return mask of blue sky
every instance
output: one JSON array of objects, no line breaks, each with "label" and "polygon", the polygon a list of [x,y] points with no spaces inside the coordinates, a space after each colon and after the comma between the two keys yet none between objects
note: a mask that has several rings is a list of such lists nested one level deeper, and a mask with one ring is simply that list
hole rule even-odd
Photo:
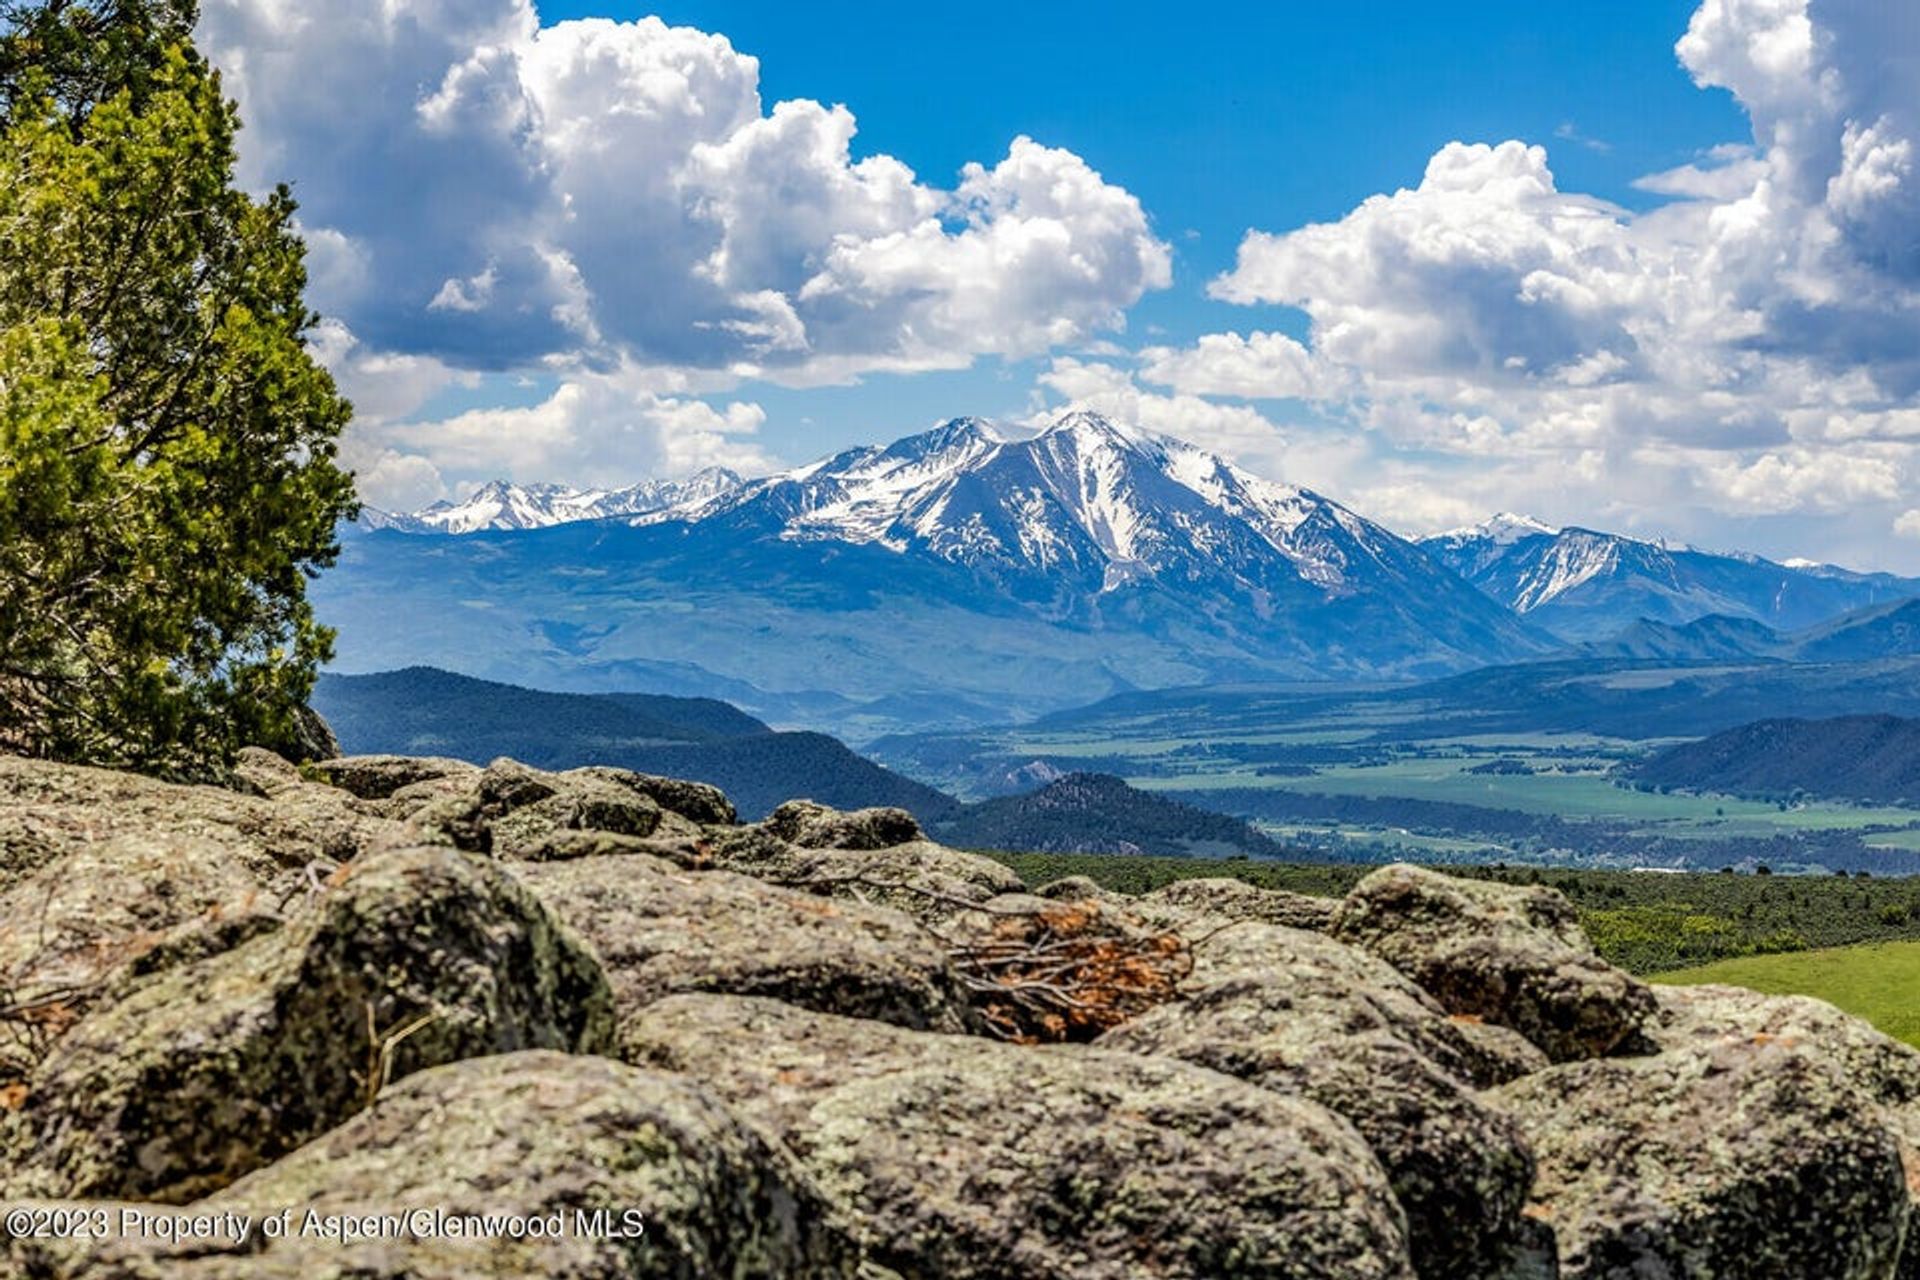
[{"label": "blue sky", "polygon": [[[1631,188],[1633,178],[1686,163],[1710,146],[1747,137],[1746,119],[1728,93],[1695,89],[1672,49],[1694,6],[1670,1],[1560,6],[1548,21],[1537,3],[1236,6],[1213,21],[1171,22],[1165,4],[995,4],[953,7],[723,3],[659,5],[550,1],[539,5],[542,22],[657,15],[670,23],[726,33],[736,47],[761,59],[763,96],[848,104],[861,122],[855,153],[897,155],[928,181],[943,182],[1021,133],[1072,151],[1139,197],[1176,256],[1173,287],[1147,295],[1129,311],[1128,331],[1141,337],[1200,333],[1249,320],[1243,310],[1207,298],[1206,282],[1229,267],[1245,230],[1335,219],[1368,195],[1415,180],[1430,155],[1447,141],[1521,138],[1550,145],[1563,185],[1643,208],[1659,199]],[[754,395],[770,412],[764,436],[795,461],[958,412],[1007,417],[1025,412],[1034,369],[990,361],[963,375],[875,376],[859,387],[788,393],[763,385]],[[1256,317],[1262,326],[1304,334],[1305,320],[1294,308],[1270,307]],[[472,403],[476,396],[453,394],[438,409]]]},{"label": "blue sky", "polygon": [[1259,472],[1321,489],[1395,528],[1420,533],[1516,506],[1554,521],[1920,571],[1920,421],[1913,364],[1920,266],[1912,251],[1919,19],[1867,0],[1703,0],[1697,3],[1202,6],[1090,5],[857,6],[477,0],[423,7],[396,24],[376,0],[349,0],[291,19],[266,0],[217,0],[201,32],[247,115],[246,178],[292,178],[305,205],[326,354],[362,412],[350,450],[371,501],[408,506],[497,476],[602,484],[719,462],[759,471],[970,412],[1023,421],[1082,404],[1222,450]]}]

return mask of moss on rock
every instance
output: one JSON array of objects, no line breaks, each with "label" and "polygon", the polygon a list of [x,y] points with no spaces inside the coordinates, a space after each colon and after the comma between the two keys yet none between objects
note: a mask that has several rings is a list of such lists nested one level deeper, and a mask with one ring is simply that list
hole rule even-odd
[{"label": "moss on rock", "polygon": [[1813,1048],[1772,1039],[1728,1036],[1650,1056],[1562,1064],[1502,1086],[1492,1096],[1521,1122],[1540,1162],[1531,1211],[1555,1228],[1565,1280],[1644,1275],[1682,1278],[1787,1277],[1857,1280],[1891,1276],[1911,1211],[1899,1147],[1867,1098]]},{"label": "moss on rock", "polygon": [[974,1280],[1012,1276],[1085,1280],[1272,1277],[1354,1280],[1409,1276],[1402,1215],[1374,1158],[1347,1123],[1311,1102],[1287,1098],[1190,1064],[1069,1045],[1025,1049],[978,1039],[930,1035],[738,997],[680,996],[649,1006],[625,1026],[622,1049],[632,1059],[705,1079],[744,1114],[782,1137],[828,1196],[850,1207],[877,1260],[904,1275]]},{"label": "moss on rock", "polygon": [[[828,1205],[789,1155],[693,1081],[596,1057],[532,1051],[475,1059],[420,1072],[386,1090],[372,1109],[192,1208],[192,1212],[248,1214],[258,1218],[293,1207],[297,1229],[311,1212],[323,1220],[421,1212],[457,1221],[487,1215],[560,1221],[561,1233],[543,1238],[415,1236],[347,1242],[298,1236],[225,1248],[124,1241],[104,1246],[16,1240],[8,1245],[14,1265],[26,1274],[103,1280],[107,1277],[164,1276],[187,1280],[342,1280],[377,1276],[426,1280],[497,1280],[533,1276],[612,1280],[639,1276],[691,1280],[848,1280],[861,1273],[858,1253]],[[642,1226],[636,1234],[616,1235],[594,1222],[619,1225],[630,1211]]]},{"label": "moss on rock", "polygon": [[6,1137],[10,1192],[181,1201],[205,1193],[269,1162],[364,1107],[384,1080],[464,1058],[534,1047],[592,1051],[611,1043],[612,997],[597,961],[525,888],[492,864],[448,849],[415,849],[376,855],[352,865],[340,884],[285,928],[198,963],[172,969],[81,1021],[37,1070]]},{"label": "moss on rock", "polygon": [[1553,890],[1462,879],[1399,863],[1368,875],[1340,903],[1331,927],[1332,936],[1384,958],[1427,990],[1450,1012],[1474,1016],[1519,1031],[1557,1062],[1602,1055],[1625,1043],[1654,1012],[1654,997],[1644,984],[1595,956],[1567,899]]},{"label": "moss on rock", "polygon": [[965,994],[941,944],[909,917],[885,908],[799,893],[726,871],[685,872],[645,854],[578,859],[527,866],[517,872],[555,914],[574,923],[601,957],[622,1017],[672,993],[699,991],[769,996],[800,1007],[878,1020],[912,1028],[959,1032],[970,1027]]}]

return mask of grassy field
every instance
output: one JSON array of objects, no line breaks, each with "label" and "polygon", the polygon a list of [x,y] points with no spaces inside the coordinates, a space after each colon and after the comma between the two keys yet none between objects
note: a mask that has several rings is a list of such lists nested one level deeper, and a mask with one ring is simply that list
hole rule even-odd
[{"label": "grassy field", "polygon": [[1803,994],[1823,999],[1868,1021],[1888,1035],[1920,1047],[1920,941],[1895,941],[1782,954],[1735,958],[1654,976],[1654,981],[1673,984],[1726,983],[1774,994]]},{"label": "grassy field", "polygon": [[[1764,876],[1715,873],[1656,874],[1603,870],[1449,865],[1448,873],[1522,884],[1542,884],[1566,894],[1580,912],[1582,922],[1600,955],[1636,973],[1651,974],[1740,957],[1809,952],[1867,942],[1920,940],[1920,879],[1831,876]],[[1179,879],[1227,876],[1260,886],[1331,897],[1340,896],[1377,866],[1351,863],[1302,863],[1100,855],[990,853],[1035,886],[1071,875],[1086,875],[1107,888],[1138,895]]]},{"label": "grassy field", "polygon": [[1140,788],[1171,792],[1240,786],[1269,787],[1314,793],[1421,799],[1572,818],[1601,818],[1652,823],[1738,827],[1742,829],[1844,829],[1875,825],[1902,825],[1916,820],[1915,810],[1858,806],[1839,801],[1815,802],[1782,808],[1775,803],[1721,796],[1645,792],[1617,786],[1596,767],[1580,772],[1543,771],[1533,774],[1490,776],[1468,772],[1487,757],[1428,757],[1368,766],[1332,766],[1302,777],[1260,777],[1247,770],[1131,779]]}]

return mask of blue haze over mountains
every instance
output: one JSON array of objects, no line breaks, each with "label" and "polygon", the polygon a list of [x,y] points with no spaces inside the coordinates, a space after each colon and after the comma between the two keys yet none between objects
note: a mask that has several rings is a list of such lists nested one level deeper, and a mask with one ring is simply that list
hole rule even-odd
[{"label": "blue haze over mountains", "polygon": [[824,729],[851,738],[1019,721],[1136,690],[1233,683],[1408,681],[1551,657],[1851,661],[1920,653],[1920,580],[1678,548],[1582,529],[1553,530],[1515,516],[1416,543],[1323,495],[1256,476],[1186,443],[1076,412],[1033,434],[966,419],[759,480],[707,472],[691,481],[594,492],[492,485],[468,502],[399,517],[370,512],[345,538],[340,565],[314,585],[322,619],[340,630],[336,671],[367,672],[425,663],[490,679],[575,691],[635,690],[724,699],[770,721]]}]

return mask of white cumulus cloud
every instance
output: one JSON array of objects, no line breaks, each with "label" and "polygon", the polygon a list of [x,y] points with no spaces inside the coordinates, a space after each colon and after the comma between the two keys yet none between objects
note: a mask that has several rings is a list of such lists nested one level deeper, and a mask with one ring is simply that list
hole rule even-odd
[{"label": "white cumulus cloud", "polygon": [[244,177],[256,186],[291,178],[317,255],[314,302],[377,350],[432,357],[463,369],[513,369],[553,361],[605,368],[624,363],[699,372],[714,386],[747,374],[797,382],[844,379],[868,370],[962,367],[984,354],[1023,358],[1121,326],[1127,306],[1170,280],[1170,256],[1137,200],[1069,152],[1017,137],[998,162],[968,165],[950,190],[923,183],[904,163],[883,154],[854,158],[855,116],[846,108],[805,100],[762,103],[758,62],[719,35],[660,22],[588,19],[541,27],[528,0],[343,0],[295,7],[278,0],[206,0],[199,36],[242,108]]},{"label": "white cumulus cloud", "polygon": [[[1675,52],[1698,86],[1730,89],[1751,120],[1752,135],[1635,184],[1669,200],[1641,214],[1560,187],[1544,148],[1513,139],[1493,145],[1450,143],[1434,154],[1417,185],[1370,197],[1337,221],[1245,236],[1234,267],[1209,286],[1225,302],[1299,308],[1310,328],[1299,353],[1277,347],[1276,382],[1331,399],[1379,435],[1384,448],[1421,451],[1436,484],[1469,456],[1511,479],[1581,488],[1580,472],[1599,464],[1588,498],[1677,503],[1664,514],[1678,525],[1710,512],[1743,516],[1830,515],[1886,530],[1893,505],[1920,475],[1913,422],[1920,399],[1920,179],[1920,25],[1904,7],[1865,0],[1702,0]],[[1229,333],[1205,336],[1184,350],[1143,352],[1145,377],[1190,392],[1259,397],[1262,379],[1248,374],[1250,340]]]}]

